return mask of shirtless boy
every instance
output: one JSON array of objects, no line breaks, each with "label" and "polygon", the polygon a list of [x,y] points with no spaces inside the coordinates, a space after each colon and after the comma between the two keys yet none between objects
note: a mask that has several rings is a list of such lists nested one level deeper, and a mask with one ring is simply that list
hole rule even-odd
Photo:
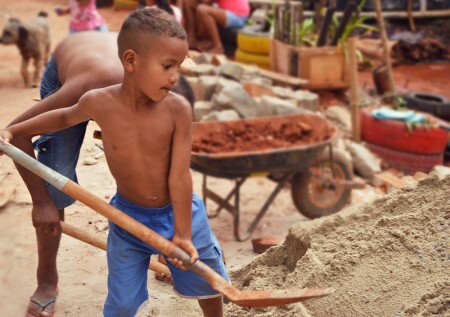
[{"label": "shirtless boy", "polygon": [[[92,119],[101,127],[106,159],[117,184],[117,194],[111,199],[111,204],[175,243],[189,253],[193,262],[199,258],[228,280],[219,245],[210,228],[203,203],[192,191],[192,182],[189,168],[191,144],[191,127],[192,109],[185,99],[171,92],[178,79],[178,68],[186,56],[188,48],[184,29],[172,16],[159,9],[143,9],[132,12],[124,23],[118,37],[119,56],[124,68],[123,82],[106,88],[92,90],[85,94],[75,106],[51,111],[7,128],[0,133],[3,139],[10,140],[17,136],[37,135],[47,131],[58,131]],[[142,304],[148,299],[147,284],[147,270],[151,254],[158,252],[110,222],[110,230],[108,238],[108,294],[104,309],[104,316],[134,316]],[[168,259],[175,290],[183,297],[197,298],[205,316],[222,316],[222,297],[204,279],[189,271],[182,270],[182,262],[174,259]]]}]

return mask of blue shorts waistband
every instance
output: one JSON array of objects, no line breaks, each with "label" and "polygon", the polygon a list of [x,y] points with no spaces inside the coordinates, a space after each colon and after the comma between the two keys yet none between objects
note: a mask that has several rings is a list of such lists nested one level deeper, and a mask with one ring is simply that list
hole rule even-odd
[{"label": "blue shorts waistband", "polygon": [[118,204],[119,204],[126,208],[129,208],[136,211],[150,213],[160,213],[167,212],[172,210],[172,204],[170,203],[164,206],[160,207],[153,207],[155,208],[141,206],[131,202],[122,196],[121,196],[119,192],[116,192],[115,196],[111,199],[111,203]]}]

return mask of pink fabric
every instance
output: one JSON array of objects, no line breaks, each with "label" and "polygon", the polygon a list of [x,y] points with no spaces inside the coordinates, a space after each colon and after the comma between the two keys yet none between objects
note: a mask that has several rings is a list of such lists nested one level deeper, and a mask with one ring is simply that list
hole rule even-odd
[{"label": "pink fabric", "polygon": [[246,0],[217,0],[217,5],[218,3],[219,7],[223,9],[231,12],[238,16],[248,17],[250,13],[250,6],[248,1]]},{"label": "pink fabric", "polygon": [[[174,13],[174,16],[179,23],[183,22],[182,21],[182,17],[181,10],[177,7],[173,5],[171,5],[171,7]],[[153,5],[153,6],[150,7],[152,8],[158,8],[157,5]]]},{"label": "pink fabric", "polygon": [[76,0],[70,0],[71,17],[70,24],[70,29],[77,31],[81,31],[94,30],[101,25],[105,24],[105,21],[98,12],[96,8],[96,0],[91,0],[87,6],[83,6],[79,4]]}]

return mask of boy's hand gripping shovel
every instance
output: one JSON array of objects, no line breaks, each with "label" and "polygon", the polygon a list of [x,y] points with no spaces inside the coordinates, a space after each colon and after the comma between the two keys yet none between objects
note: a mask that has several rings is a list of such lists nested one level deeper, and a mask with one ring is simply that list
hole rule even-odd
[{"label": "boy's hand gripping shovel", "polygon": [[199,260],[192,264],[189,263],[189,256],[186,252],[176,245],[114,207],[67,178],[49,168],[7,142],[0,138],[0,150],[16,162],[26,168],[51,184],[55,187],[73,198],[78,200],[101,214],[125,230],[152,246],[163,254],[169,257],[181,260],[188,269],[200,275],[216,290],[225,296],[231,301],[241,306],[263,307],[272,306],[279,306],[325,296],[334,292],[334,288],[320,289],[295,289],[268,291],[241,291],[229,283],[208,266]]}]

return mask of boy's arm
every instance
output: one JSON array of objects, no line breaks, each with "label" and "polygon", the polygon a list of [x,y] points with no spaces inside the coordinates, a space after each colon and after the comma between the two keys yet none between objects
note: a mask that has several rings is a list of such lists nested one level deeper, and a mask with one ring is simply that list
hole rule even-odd
[{"label": "boy's arm", "polygon": [[[179,98],[181,105],[177,107],[176,116],[175,129],[172,140],[171,162],[169,176],[169,191],[174,213],[175,234],[173,240],[173,242],[181,247],[190,254],[192,264],[198,259],[198,253],[192,242],[191,238],[192,226],[192,180],[190,172],[191,132],[192,110],[188,102],[183,98]],[[182,262],[171,259],[172,264],[180,266]]]},{"label": "boy's arm", "polygon": [[11,125],[2,131],[1,130],[1,135],[4,140],[9,141],[15,137],[24,136],[33,136],[48,132],[52,132],[59,131],[90,119],[91,117],[89,110],[88,103],[81,98],[79,103],[71,107],[53,110],[41,114],[24,121]]}]

